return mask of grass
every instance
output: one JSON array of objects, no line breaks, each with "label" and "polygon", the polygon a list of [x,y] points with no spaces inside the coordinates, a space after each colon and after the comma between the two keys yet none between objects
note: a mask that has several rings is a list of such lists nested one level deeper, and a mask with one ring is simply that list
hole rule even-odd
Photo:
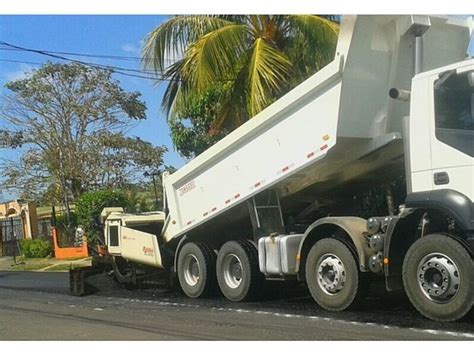
[{"label": "grass", "polygon": [[[14,265],[12,265],[11,268],[14,271],[32,271],[41,269],[49,266],[54,264],[49,262],[44,259],[40,259],[36,260],[32,259],[28,259],[27,261],[18,261],[21,263]],[[24,262],[24,264],[22,263],[20,262]]]},{"label": "grass", "polygon": [[12,265],[10,269],[13,271],[34,271],[43,269],[47,267],[49,268],[44,271],[66,271],[70,269],[71,264],[78,260],[85,259],[80,257],[62,260],[58,260],[49,258],[32,258],[18,257],[17,260],[18,264]]}]

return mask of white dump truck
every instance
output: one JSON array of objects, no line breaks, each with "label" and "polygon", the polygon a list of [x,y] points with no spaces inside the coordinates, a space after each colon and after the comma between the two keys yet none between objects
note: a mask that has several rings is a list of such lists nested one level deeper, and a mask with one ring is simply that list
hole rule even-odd
[{"label": "white dump truck", "polygon": [[[405,290],[415,308],[428,318],[446,321],[456,320],[466,315],[473,305],[474,283],[473,259],[474,247],[474,61],[466,55],[472,31],[472,19],[425,16],[348,16],[342,18],[335,57],[332,62],[176,172],[163,175],[164,212],[134,215],[108,209],[104,210],[106,244],[119,280],[131,285],[140,277],[158,270],[176,275],[182,289],[188,297],[201,297],[218,288],[231,302],[255,298],[265,279],[305,281],[315,301],[324,309],[340,311],[355,305],[372,279],[384,279],[387,290]],[[355,207],[362,202],[353,198],[355,191],[367,191],[402,175],[406,180],[406,199],[384,216],[362,218]]]}]

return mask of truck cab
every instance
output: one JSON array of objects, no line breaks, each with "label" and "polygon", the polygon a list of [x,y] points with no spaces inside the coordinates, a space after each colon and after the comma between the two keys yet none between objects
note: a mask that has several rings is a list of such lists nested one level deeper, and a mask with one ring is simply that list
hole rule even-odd
[{"label": "truck cab", "polygon": [[387,289],[391,290],[404,288],[413,304],[425,316],[438,320],[457,320],[470,310],[474,297],[472,281],[474,244],[474,59],[464,61],[418,74],[412,80],[411,92],[392,96],[410,102],[410,115],[403,119],[403,124],[407,186],[407,198],[399,214],[391,219],[386,232],[383,258]]},{"label": "truck cab", "polygon": [[[409,194],[419,194],[425,191],[449,190],[456,191],[472,202],[474,198],[474,117],[474,60],[470,59],[463,62],[441,68],[418,75],[413,80],[410,110],[408,139],[409,143],[408,166],[410,175]],[[468,219],[461,222],[467,226],[472,222]],[[410,201],[415,197],[411,196]]]}]

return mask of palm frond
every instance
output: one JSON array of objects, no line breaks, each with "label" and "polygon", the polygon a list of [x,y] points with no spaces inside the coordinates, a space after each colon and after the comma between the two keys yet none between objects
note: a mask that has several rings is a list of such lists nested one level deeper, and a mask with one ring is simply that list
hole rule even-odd
[{"label": "palm frond", "polygon": [[211,16],[187,15],[185,16],[177,16],[163,23],[148,34],[144,42],[141,53],[142,59],[142,66],[146,69],[151,69],[156,71],[162,73],[169,64],[168,59],[180,58],[188,46],[206,33],[231,23],[233,23],[219,17]]},{"label": "palm frond", "polygon": [[194,88],[199,92],[203,92],[210,86],[217,82],[228,81],[234,80],[233,73],[240,56],[245,50],[245,45],[248,31],[246,26],[241,24],[230,24],[214,30],[204,35],[187,49],[184,56],[183,76],[190,84]]},{"label": "palm frond", "polygon": [[310,15],[289,15],[288,18],[289,25],[293,34],[290,38],[298,34],[304,39],[305,45],[305,54],[312,56],[323,61],[318,63],[318,70],[333,58],[338,36],[339,26],[338,24],[320,16]]},{"label": "palm frond", "polygon": [[182,77],[182,72],[183,60],[179,60],[167,68],[165,75],[169,82],[164,93],[163,98],[161,104],[163,110],[168,118],[172,115],[176,113],[177,104],[178,100],[178,96],[182,96],[183,92],[187,92],[187,86],[185,82]]},{"label": "palm frond", "polygon": [[339,30],[339,26],[338,24],[323,17],[315,15],[288,15],[288,20],[293,27],[296,27],[306,35],[311,37],[319,41],[323,36],[327,40],[337,40]]},{"label": "palm frond", "polygon": [[226,20],[234,23],[245,24],[247,25],[249,20],[249,16],[247,15],[215,15],[218,17],[224,20]]},{"label": "palm frond", "polygon": [[249,112],[251,116],[255,115],[271,103],[274,98],[275,92],[278,92],[282,85],[288,77],[291,71],[292,65],[286,56],[276,49],[269,45],[261,38],[257,38],[252,49],[252,54],[248,69],[248,84],[247,99]]},{"label": "palm frond", "polygon": [[[191,102],[216,85],[223,85],[213,129],[225,128],[232,130],[262,110],[283,94],[321,68],[333,59],[336,45],[339,26],[331,16],[301,15],[187,15],[174,17],[162,24],[149,34],[142,49],[142,65],[159,73],[168,83],[162,103],[162,107],[170,120],[182,118]],[[175,63],[169,64],[168,59],[173,59]]]},{"label": "palm frond", "polygon": [[289,15],[287,25],[290,32],[282,44],[282,51],[287,54],[292,62],[296,64],[293,79],[299,82],[310,76],[330,62],[334,57],[339,27],[338,24],[320,16],[310,15]]},{"label": "palm frond", "polygon": [[221,104],[220,108],[217,112],[216,118],[212,124],[211,129],[215,131],[220,131],[223,129],[231,131],[239,126],[249,119],[246,102],[248,86],[248,65],[252,53],[244,53],[239,59],[237,66],[240,69],[236,75],[235,81],[226,84],[226,90],[223,90],[221,97]]}]

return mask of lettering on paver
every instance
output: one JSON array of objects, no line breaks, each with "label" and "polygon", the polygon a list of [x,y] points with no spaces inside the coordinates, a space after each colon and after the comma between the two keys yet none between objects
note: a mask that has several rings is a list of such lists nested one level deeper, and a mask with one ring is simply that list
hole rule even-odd
[{"label": "lettering on paver", "polygon": [[153,248],[145,247],[144,245],[143,250],[143,252],[145,256],[152,256],[154,255],[154,251]]}]

